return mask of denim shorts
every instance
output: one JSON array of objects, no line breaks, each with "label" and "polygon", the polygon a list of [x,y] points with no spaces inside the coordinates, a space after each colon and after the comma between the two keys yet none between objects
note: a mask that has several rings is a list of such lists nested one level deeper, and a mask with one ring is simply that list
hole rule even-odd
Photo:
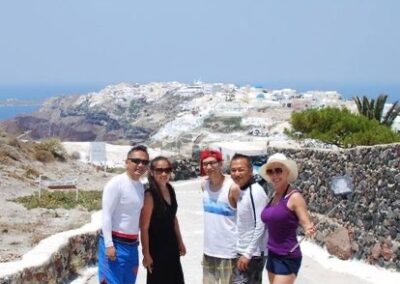
[{"label": "denim shorts", "polygon": [[302,257],[292,258],[286,257],[288,256],[283,256],[279,255],[269,252],[268,255],[266,269],[270,272],[279,275],[288,275],[293,274],[297,275],[301,265]]}]

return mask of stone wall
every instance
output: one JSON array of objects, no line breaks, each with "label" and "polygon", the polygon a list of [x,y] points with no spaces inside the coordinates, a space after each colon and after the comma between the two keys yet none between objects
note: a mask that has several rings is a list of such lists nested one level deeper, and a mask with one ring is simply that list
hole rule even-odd
[{"label": "stone wall", "polygon": [[54,235],[42,241],[33,249],[23,256],[22,260],[0,264],[0,284],[21,284],[28,283],[32,284],[47,283],[53,284],[62,283],[75,277],[80,269],[96,263],[97,259],[97,242],[100,225],[100,213],[95,213],[92,218],[92,222],[79,229],[65,232]]},{"label": "stone wall", "polygon": [[[326,238],[343,227],[347,229],[351,247],[350,256],[357,259],[361,259],[388,268],[393,268],[400,271],[400,158],[400,143],[382,146],[366,147],[358,147],[353,149],[337,151],[306,149],[279,149],[269,148],[268,153],[282,152],[298,162],[299,168],[299,178],[296,183],[303,191],[310,210],[317,219],[322,222],[318,228],[318,233],[315,240],[321,245],[325,244]],[[348,175],[352,177],[354,190],[349,200],[344,200],[332,194],[329,183],[335,175]],[[322,217],[334,206],[342,201],[343,206],[339,206],[331,215],[329,219]]]}]

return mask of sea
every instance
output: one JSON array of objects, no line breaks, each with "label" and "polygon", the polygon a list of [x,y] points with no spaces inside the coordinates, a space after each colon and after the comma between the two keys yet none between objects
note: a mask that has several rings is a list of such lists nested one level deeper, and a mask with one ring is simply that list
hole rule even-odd
[{"label": "sea", "polygon": [[[85,94],[91,92],[97,92],[106,86],[106,84],[102,85],[34,85],[12,86],[0,86],[0,120],[4,120],[12,118],[18,115],[31,113],[39,110],[43,102],[47,99],[54,96],[66,96],[76,94]],[[374,98],[383,93],[388,95],[388,102],[400,101],[400,84],[389,84],[385,85],[381,84],[362,84],[362,85],[314,83],[301,84],[281,83],[274,83],[264,84],[256,83],[251,85],[267,89],[277,89],[290,88],[302,92],[311,90],[332,91],[338,91],[343,97],[343,99],[350,99],[355,96],[366,96],[370,98]],[[5,100],[15,99],[19,103],[9,104],[5,104]]]},{"label": "sea", "polygon": [[[4,120],[12,118],[18,115],[27,114],[38,111],[45,100],[51,97],[58,96],[65,96],[77,94],[86,94],[90,92],[97,92],[106,86],[104,85],[40,85],[42,86],[34,85],[25,86],[0,86],[0,120]],[[11,100],[15,100],[13,104],[5,103]]]}]

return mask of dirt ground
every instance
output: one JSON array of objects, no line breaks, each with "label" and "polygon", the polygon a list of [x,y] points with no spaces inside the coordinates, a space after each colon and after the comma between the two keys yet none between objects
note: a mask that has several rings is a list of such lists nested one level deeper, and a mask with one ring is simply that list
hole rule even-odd
[{"label": "dirt ground", "polygon": [[[38,185],[34,178],[24,178],[24,173],[26,173],[26,167],[4,165],[0,165],[0,262],[6,262],[19,259],[23,254],[27,252],[41,240],[56,233],[72,229],[78,228],[84,224],[90,222],[91,212],[82,207],[69,210],[63,209],[48,209],[40,208],[28,210],[21,204],[9,201],[13,198],[32,194],[38,190]],[[30,167],[54,180],[61,179],[66,176],[72,176],[78,179],[77,185],[79,191],[88,190],[101,190],[107,181],[111,178],[111,174],[96,170],[93,166],[76,161],[71,160],[67,162],[54,162],[45,164],[37,161],[29,163]]]}]

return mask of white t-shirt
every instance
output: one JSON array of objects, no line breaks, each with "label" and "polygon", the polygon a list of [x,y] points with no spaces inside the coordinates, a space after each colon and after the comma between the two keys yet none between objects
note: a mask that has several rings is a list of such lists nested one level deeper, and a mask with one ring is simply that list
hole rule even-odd
[{"label": "white t-shirt", "polygon": [[237,247],[237,252],[245,256],[249,259],[254,256],[260,256],[265,249],[265,238],[266,240],[265,225],[261,219],[261,213],[269,201],[268,197],[261,185],[254,183],[251,186],[251,191],[254,203],[254,212],[250,194],[250,186],[244,190],[241,190],[240,197],[237,206],[237,228],[238,232]]},{"label": "white t-shirt", "polygon": [[141,210],[143,206],[144,196],[144,185],[139,181],[132,180],[126,173],[113,177],[104,187],[102,201],[102,230],[106,248],[107,247],[113,246],[112,237],[112,231],[123,234],[134,235],[139,235],[139,221]]},{"label": "white t-shirt", "polygon": [[229,202],[229,192],[233,182],[229,177],[225,177],[222,187],[217,191],[210,191],[209,181],[206,181],[203,185],[203,198],[204,220],[204,254],[214,257],[223,258],[236,258],[236,251],[235,247],[236,241],[236,209],[231,206]]}]

